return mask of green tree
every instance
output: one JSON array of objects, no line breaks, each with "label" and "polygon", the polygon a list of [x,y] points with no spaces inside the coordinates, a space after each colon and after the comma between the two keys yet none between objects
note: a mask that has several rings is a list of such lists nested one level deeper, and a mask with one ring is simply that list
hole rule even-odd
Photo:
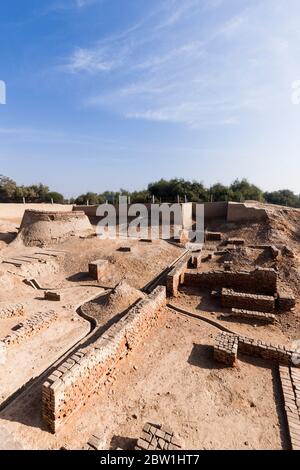
[{"label": "green tree", "polygon": [[265,192],[264,194],[265,201],[271,204],[275,204],[299,208],[300,206],[300,196],[295,194],[291,191],[287,189],[283,189],[285,190],[281,190],[272,192]]},{"label": "green tree", "polygon": [[3,175],[0,175],[0,201],[5,202],[10,202],[14,200],[14,197],[17,186],[15,181]]},{"label": "green tree", "polygon": [[59,204],[63,204],[64,202],[64,196],[61,194],[57,192],[48,192],[45,196],[44,201],[47,202],[51,202],[52,199],[54,203]]},{"label": "green tree", "polygon": [[261,189],[254,185],[249,183],[247,179],[240,180],[236,179],[231,185],[230,188],[231,192],[230,196],[233,201],[242,202],[246,200],[253,200],[262,202],[264,200],[263,193]]}]

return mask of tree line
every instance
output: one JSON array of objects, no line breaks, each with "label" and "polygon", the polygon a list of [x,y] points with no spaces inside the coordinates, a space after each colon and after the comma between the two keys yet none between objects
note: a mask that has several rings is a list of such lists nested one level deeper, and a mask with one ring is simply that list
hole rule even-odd
[{"label": "tree line", "polygon": [[139,191],[129,191],[122,189],[116,192],[110,191],[105,191],[101,193],[88,192],[70,200],[66,200],[62,194],[51,190],[46,186],[42,184],[27,186],[18,186],[15,181],[7,177],[0,175],[0,202],[23,202],[38,203],[42,202],[67,203],[65,202],[81,205],[89,204],[92,205],[105,203],[106,201],[110,203],[116,203],[121,195],[129,197],[131,203],[168,202],[186,201],[191,202],[213,202],[224,201],[243,202],[247,200],[251,200],[292,207],[300,208],[300,196],[287,189],[270,192],[265,192],[255,185],[251,183],[246,179],[236,179],[231,185],[227,186],[220,183],[207,187],[201,182],[195,180],[191,181],[180,178],[174,178],[169,180],[163,179],[150,183],[146,189]]}]

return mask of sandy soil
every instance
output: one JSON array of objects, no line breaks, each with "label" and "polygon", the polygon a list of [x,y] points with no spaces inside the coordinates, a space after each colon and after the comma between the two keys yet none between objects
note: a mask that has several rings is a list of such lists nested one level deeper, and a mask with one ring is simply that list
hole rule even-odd
[{"label": "sandy soil", "polygon": [[16,438],[21,441],[24,447],[37,449],[66,447],[77,449],[82,447],[95,430],[103,435],[104,448],[132,448],[145,421],[158,421],[170,426],[184,440],[186,449],[282,449],[287,445],[281,432],[283,424],[282,410],[278,382],[277,370],[262,360],[241,360],[238,368],[232,369],[220,367],[214,362],[212,355],[212,345],[216,329],[200,321],[166,311],[160,327],[154,330],[141,346],[121,362],[114,382],[105,387],[99,388],[99,392],[89,400],[89,404],[73,416],[66,426],[54,436],[43,430],[37,403],[39,399],[39,386],[28,396],[20,397],[14,404],[1,413],[0,423],[13,433]]}]

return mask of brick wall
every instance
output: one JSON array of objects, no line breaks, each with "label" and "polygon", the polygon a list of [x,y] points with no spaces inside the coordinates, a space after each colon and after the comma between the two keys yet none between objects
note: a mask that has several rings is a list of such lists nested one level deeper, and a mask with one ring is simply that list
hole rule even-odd
[{"label": "brick wall", "polygon": [[231,316],[248,320],[252,320],[274,324],[276,319],[275,315],[271,313],[265,313],[253,311],[248,311],[250,310],[232,308],[231,312]]},{"label": "brick wall", "polygon": [[224,287],[236,289],[246,292],[269,295],[274,295],[277,290],[277,275],[274,269],[257,268],[254,270],[249,272],[239,271],[224,271],[218,270],[199,272],[198,273],[190,271],[186,272],[184,278],[184,284],[201,288],[209,289],[222,288]]},{"label": "brick wall", "polygon": [[1,305],[0,310],[0,319],[3,318],[8,318],[16,316],[23,316],[25,312],[24,307],[22,304],[10,304],[8,305]]},{"label": "brick wall", "polygon": [[6,345],[6,347],[17,345],[23,342],[27,338],[36,334],[42,330],[49,327],[51,323],[57,319],[57,314],[53,311],[52,311],[35,314],[20,324],[20,327],[2,339],[1,342]]},{"label": "brick wall", "polygon": [[275,308],[275,301],[274,297],[270,296],[260,295],[245,293],[236,292],[231,289],[222,288],[222,292],[221,297],[222,306],[226,308],[232,308],[250,310],[261,312],[265,312],[269,313],[274,312]]},{"label": "brick wall", "polygon": [[294,363],[296,354],[295,350],[289,349],[281,345],[276,345],[259,340],[257,340],[243,336],[235,335],[230,333],[222,332],[216,338],[216,342],[214,348],[214,358],[219,362],[232,366],[237,362],[237,353],[240,352],[247,355],[253,356],[276,361],[283,364],[290,365]]},{"label": "brick wall", "polygon": [[300,370],[293,367],[289,367],[281,365],[280,364],[279,369],[280,378],[282,389],[285,409],[289,431],[289,433],[291,444],[293,450],[300,450]]},{"label": "brick wall", "polygon": [[188,255],[178,262],[174,268],[168,273],[166,285],[167,285],[167,292],[169,296],[174,296],[174,297],[178,296],[178,291],[180,284],[184,283],[185,273],[188,268],[188,267],[191,257],[189,253]]},{"label": "brick wall", "polygon": [[100,384],[104,382],[119,360],[138,344],[150,328],[157,323],[161,311],[166,303],[166,287],[159,286],[147,297],[141,300],[117,323],[111,327],[96,341],[91,345],[70,356],[63,364],[48,377],[42,388],[42,415],[44,421],[52,432],[56,432],[59,427],[64,424],[71,415],[83,405],[90,395]]}]

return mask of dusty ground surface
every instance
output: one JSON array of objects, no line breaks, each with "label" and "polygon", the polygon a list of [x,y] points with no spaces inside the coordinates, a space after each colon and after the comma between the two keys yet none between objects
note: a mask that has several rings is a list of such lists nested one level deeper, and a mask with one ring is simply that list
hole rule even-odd
[{"label": "dusty ground surface", "polygon": [[[142,295],[139,290],[183,253],[183,249],[164,241],[145,243],[135,240],[100,240],[96,238],[72,238],[54,247],[27,248],[17,239],[13,241],[18,221],[11,218],[2,220],[0,227],[0,255],[4,263],[0,264],[0,302],[22,302],[26,307],[26,316],[55,307],[59,313],[59,320],[27,342],[11,350],[7,364],[0,367],[0,394],[3,400],[32,378],[36,378],[0,412],[0,431],[7,441],[21,443],[25,449],[57,449],[63,446],[72,449],[81,449],[95,431],[103,437],[103,448],[133,448],[145,421],[155,421],[170,426],[184,442],[185,448],[196,449],[287,449],[289,445],[276,365],[266,361],[241,356],[238,367],[233,369],[220,367],[213,359],[212,348],[218,328],[204,321],[211,320],[235,332],[275,343],[287,345],[300,338],[299,269],[300,212],[267,205],[268,221],[255,224],[226,224],[222,220],[211,222],[208,229],[222,231],[226,237],[244,238],[247,244],[274,244],[280,248],[281,254],[275,262],[268,250],[243,247],[224,257],[217,257],[211,262],[203,264],[200,269],[220,269],[224,260],[231,260],[237,269],[252,269],[256,266],[273,267],[277,270],[281,284],[293,290],[298,302],[293,312],[278,315],[276,325],[264,325],[234,321],[223,315],[226,311],[207,293],[183,288],[178,299],[170,299],[171,304],[186,310],[188,314],[180,314],[166,308],[160,322],[143,341],[138,348],[123,359],[110,383],[101,387],[55,436],[49,433],[41,421],[41,386],[44,380],[43,372],[70,347],[90,333],[91,324],[76,313],[76,308],[83,304],[81,311],[97,320],[100,333],[121,316],[124,311]],[[63,302],[57,304],[42,300],[43,291],[34,290],[24,283],[24,279],[35,277],[43,288],[63,293]],[[97,259],[108,259],[110,268],[100,282],[92,280],[87,273],[88,263]],[[0,319],[1,338],[16,324],[25,318]],[[217,247],[217,242],[205,246],[204,255]],[[131,252],[125,253],[117,250],[123,246],[131,246]],[[96,292],[100,298],[86,302]],[[111,291],[121,282],[120,291]]]},{"label": "dusty ground surface", "polygon": [[96,430],[102,433],[104,448],[132,448],[145,421],[158,421],[169,425],[184,441],[186,448],[203,449],[276,449],[285,448],[286,444],[281,432],[280,424],[282,420],[277,370],[265,362],[258,360],[247,362],[243,358],[238,368],[232,369],[220,367],[214,362],[212,355],[212,345],[216,329],[200,321],[166,311],[161,323],[150,335],[141,346],[121,362],[114,381],[107,386],[100,388],[98,393],[90,399],[88,405],[74,415],[64,428],[54,436],[44,430],[37,404],[40,398],[39,387],[20,398],[11,406],[1,413],[0,422],[20,440],[25,448],[41,449],[46,448],[54,449],[63,446],[75,449],[81,448]]}]

